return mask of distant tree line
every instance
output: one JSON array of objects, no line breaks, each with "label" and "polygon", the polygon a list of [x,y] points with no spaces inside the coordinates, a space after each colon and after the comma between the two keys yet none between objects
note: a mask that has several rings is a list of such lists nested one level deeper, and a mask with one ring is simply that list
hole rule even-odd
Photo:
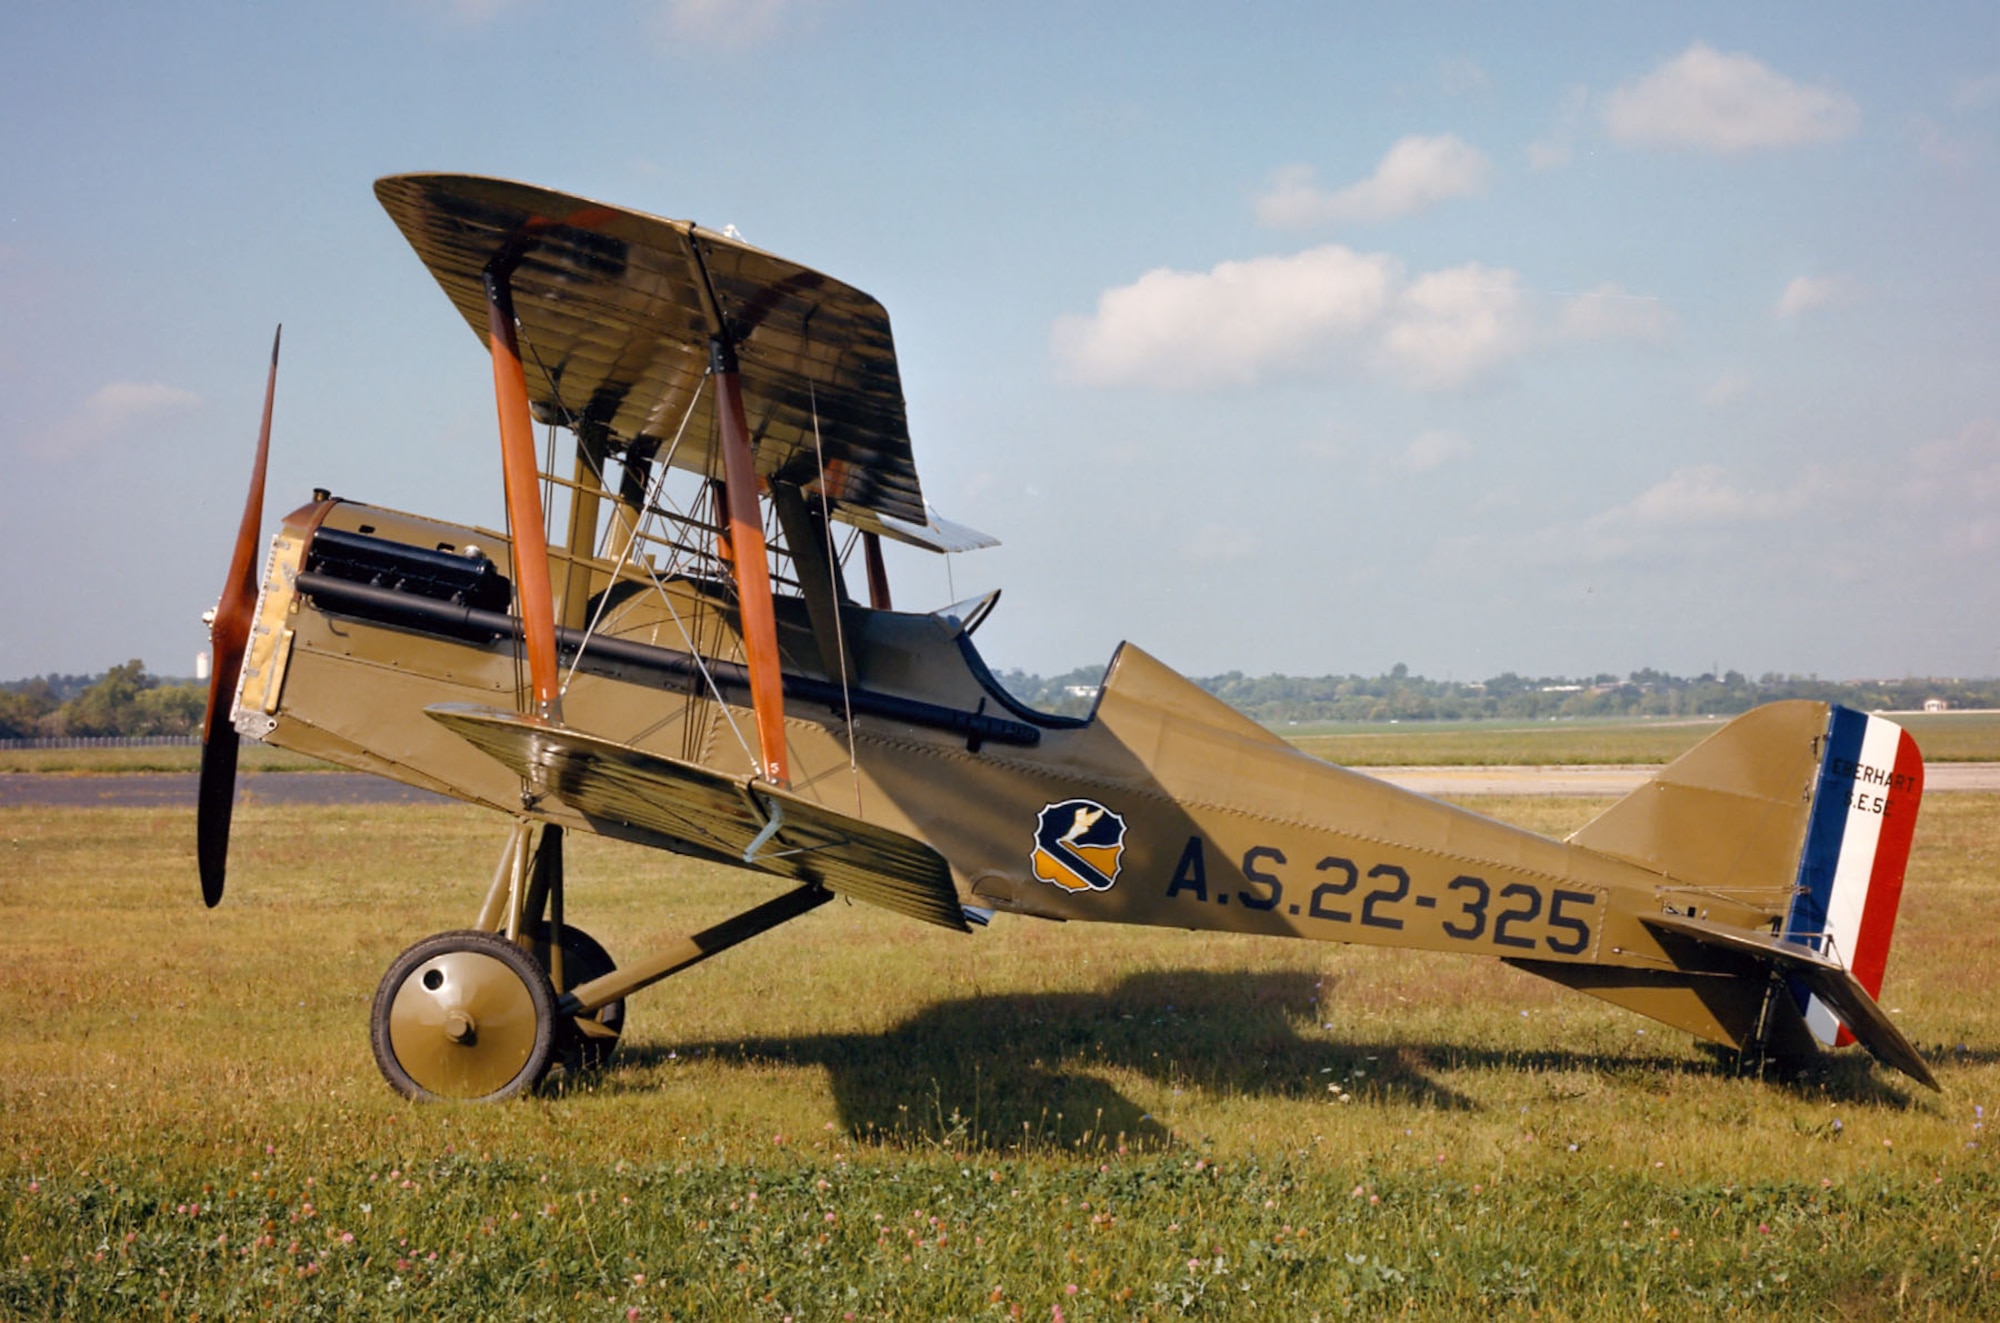
[{"label": "distant tree line", "polygon": [[[1790,698],[1818,699],[1864,710],[1920,708],[1929,699],[1941,699],[1953,708],[2000,708],[2000,680],[1920,679],[1836,681],[1768,673],[1753,680],[1736,671],[1685,678],[1646,668],[1626,676],[1524,677],[1511,672],[1478,682],[1427,680],[1399,664],[1384,676],[1252,677],[1234,671],[1193,682],[1256,720],[1276,725],[1315,721],[1365,722],[1580,717],[1736,715],[1764,702]],[[198,733],[206,701],[206,685],[151,676],[136,658],[99,676],[51,675],[0,683],[0,738],[181,735]],[[997,676],[1009,692],[1033,708],[1052,713],[1083,716],[1094,706],[1102,669],[1087,666],[1050,678],[1009,669]]]},{"label": "distant tree line", "polygon": [[[1624,676],[1526,677],[1510,672],[1482,681],[1436,681],[1414,676],[1400,663],[1384,676],[1251,677],[1237,671],[1194,679],[1194,683],[1258,721],[1277,725],[1314,721],[1363,722],[1591,717],[1735,715],[1772,700],[1804,698],[1833,702],[1862,710],[1912,710],[1938,698],[1953,708],[2000,708],[2000,680],[1922,679],[1836,681],[1771,673],[1752,679],[1735,670],[1686,678],[1647,668]],[[1009,691],[1033,708],[1078,716],[1090,711],[1102,672],[1093,666],[1046,678],[1011,669],[998,676]]]},{"label": "distant tree line", "polygon": [[194,682],[168,681],[147,673],[143,661],[135,659],[95,677],[53,674],[0,684],[0,739],[51,737],[124,737],[198,734],[206,702],[206,685]]}]

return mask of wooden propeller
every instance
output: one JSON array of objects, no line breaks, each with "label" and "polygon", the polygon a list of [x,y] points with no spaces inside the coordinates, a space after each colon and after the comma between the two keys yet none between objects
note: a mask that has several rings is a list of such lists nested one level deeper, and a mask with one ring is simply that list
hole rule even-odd
[{"label": "wooden propeller", "polygon": [[212,617],[210,634],[212,665],[203,732],[197,823],[199,868],[204,902],[211,909],[222,899],[240,738],[230,716],[257,603],[257,557],[281,333],[281,325],[274,339],[261,425],[249,491],[225,584]]}]

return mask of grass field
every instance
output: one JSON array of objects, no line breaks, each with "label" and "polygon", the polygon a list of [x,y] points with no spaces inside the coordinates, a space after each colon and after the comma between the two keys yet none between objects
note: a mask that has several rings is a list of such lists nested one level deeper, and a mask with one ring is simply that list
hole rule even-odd
[{"label": "grass field", "polygon": [[[1652,764],[1669,762],[1726,723],[1720,718],[1658,721],[1596,720],[1531,723],[1504,722],[1322,723],[1280,728],[1279,732],[1312,755],[1347,766]],[[199,747],[0,750],[0,771],[81,774],[194,771],[199,768]],[[2000,713],[1902,714],[1895,719],[1911,731],[1929,761],[2000,761]],[[281,749],[246,742],[240,754],[244,771],[325,771],[329,764]]]},{"label": "grass field", "polygon": [[[1705,719],[1615,720],[1572,720],[1532,723],[1504,722],[1323,723],[1281,728],[1279,732],[1312,755],[1347,766],[1652,764],[1669,762],[1726,723],[1722,718]],[[2000,712],[1900,714],[1893,719],[1910,731],[1928,761],[2000,761]]]},{"label": "grass field", "polygon": [[[197,900],[190,813],[148,810],[0,811],[0,918],[9,933],[0,1034],[0,1313],[10,1317],[1125,1318],[1344,1316],[1974,1318],[2000,1314],[2000,1187],[1983,1111],[2000,1102],[2000,942],[1991,925],[2000,796],[1933,795],[1925,806],[1884,999],[1935,1065],[1942,1097],[1844,1054],[1810,1078],[1759,1082],[1675,1033],[1490,962],[1283,941],[1006,920],[969,938],[838,903],[638,997],[618,1067],[572,1093],[492,1107],[412,1107],[381,1083],[367,1049],[367,1004],[384,966],[415,937],[465,922],[500,841],[494,820],[461,808],[239,810],[230,896],[211,914]],[[572,851],[571,916],[626,958],[769,894],[752,878],[629,848],[582,840]],[[1484,800],[1476,806],[1547,832],[1573,828],[1602,801]]]},{"label": "grass field", "polygon": [[[138,746],[59,749],[0,749],[0,773],[95,774],[150,772],[198,772],[201,752],[198,746]],[[329,770],[331,765],[317,759],[273,747],[246,741],[240,748],[239,767],[244,772],[316,771]]]}]

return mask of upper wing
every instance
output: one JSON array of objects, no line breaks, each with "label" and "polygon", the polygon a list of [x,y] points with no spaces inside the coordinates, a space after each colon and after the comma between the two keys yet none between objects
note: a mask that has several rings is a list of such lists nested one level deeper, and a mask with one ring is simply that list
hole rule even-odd
[{"label": "upper wing", "polygon": [[961,932],[968,928],[944,857],[920,841],[827,809],[753,778],[730,776],[514,713],[477,706],[449,704],[428,708],[427,714],[592,821],[636,827],[687,842],[774,874],[820,883],[842,894]]},{"label": "upper wing", "polygon": [[711,473],[712,392],[701,391],[712,335],[725,327],[736,344],[745,409],[760,473],[809,486],[823,475],[830,501],[923,525],[928,522],[914,465],[888,315],[878,302],[850,286],[689,222],[668,220],[514,182],[464,175],[414,174],[378,179],[375,194],[481,339],[489,334],[483,274],[495,261],[512,265],[511,285],[531,399],[545,421],[603,427],[620,447],[672,443],[693,400],[694,410],[670,462],[696,472]]}]

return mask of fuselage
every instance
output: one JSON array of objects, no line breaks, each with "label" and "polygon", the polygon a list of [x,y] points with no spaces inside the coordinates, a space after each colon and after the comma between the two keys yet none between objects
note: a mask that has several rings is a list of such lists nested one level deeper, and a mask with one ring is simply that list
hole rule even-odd
[{"label": "fuselage", "polygon": [[[846,673],[830,673],[804,598],[777,595],[778,642],[788,689],[784,726],[794,794],[928,843],[945,857],[964,906],[1064,920],[1135,923],[1497,955],[1560,978],[1562,965],[1673,969],[1674,957],[1638,916],[1683,898],[1688,912],[1749,928],[1772,921],[1784,897],[1684,891],[1673,879],[1595,851],[1543,837],[1306,756],[1129,644],[1115,656],[1089,719],[1052,717],[1026,710],[1002,690],[951,616],[870,609],[842,597],[839,612]],[[495,809],[580,830],[620,832],[549,797],[525,806],[519,777],[424,714],[439,703],[516,707],[525,689],[518,641],[498,611],[467,609],[509,561],[504,535],[329,498],[291,514],[274,541],[235,715],[241,730],[275,744]],[[562,720],[576,730],[731,775],[753,776],[758,766],[746,692],[731,690],[743,654],[727,581],[652,577],[639,567],[598,561],[556,568],[555,583],[575,596],[556,607],[583,648],[565,651]],[[1720,1038],[1713,1011],[1694,1011],[1690,1027]]]}]

